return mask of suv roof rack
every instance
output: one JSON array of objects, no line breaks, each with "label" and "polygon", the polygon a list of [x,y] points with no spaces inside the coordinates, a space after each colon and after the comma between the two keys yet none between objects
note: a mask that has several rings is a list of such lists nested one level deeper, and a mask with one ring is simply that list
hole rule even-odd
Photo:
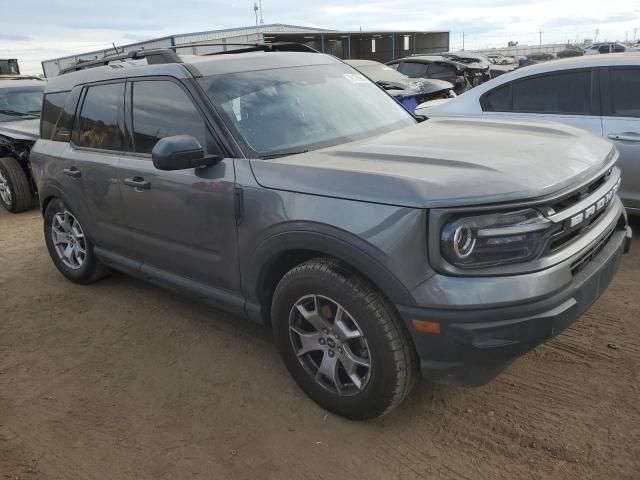
[{"label": "suv roof rack", "polygon": [[169,47],[168,48],[172,50],[180,48],[184,48],[208,46],[244,46],[245,48],[231,50],[227,50],[202,54],[204,56],[210,55],[242,53],[253,51],[263,51],[267,52],[276,51],[304,52],[313,53],[319,53],[317,50],[307,45],[295,42],[266,42],[244,43],[203,43],[195,42],[193,43],[181,44]]},{"label": "suv roof rack", "polygon": [[94,60],[82,62],[82,61],[61,70],[59,75],[94,67],[108,65],[110,61],[147,58],[148,64],[175,63],[182,63],[180,57],[173,51],[169,49],[154,49],[146,50],[143,49],[119,54],[108,55],[102,58]]},{"label": "suv roof rack", "polygon": [[267,52],[276,51],[284,51],[318,53],[318,51],[306,45],[293,42],[274,42],[272,43],[262,42],[256,43],[190,43],[177,45],[169,47],[148,50],[142,49],[128,52],[109,55],[99,59],[87,61],[82,61],[60,70],[60,75],[89,68],[107,65],[112,61],[125,60],[133,60],[146,58],[149,64],[176,63],[183,63],[182,59],[178,56],[175,50],[179,48],[184,48],[208,46],[239,46],[244,48],[214,52],[203,54],[203,56],[223,54],[229,54],[242,53],[254,51],[263,51]]}]

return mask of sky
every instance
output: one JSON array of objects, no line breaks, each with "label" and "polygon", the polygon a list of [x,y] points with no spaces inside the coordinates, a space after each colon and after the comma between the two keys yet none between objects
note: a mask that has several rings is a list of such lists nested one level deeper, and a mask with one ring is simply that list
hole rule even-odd
[{"label": "sky", "polygon": [[[262,0],[264,23],[282,23],[341,30],[447,30],[451,32],[451,50],[460,50],[464,31],[466,50],[505,46],[509,40],[532,45],[538,44],[541,29],[543,43],[555,43],[595,38],[597,28],[597,40],[610,41],[640,38],[640,0],[562,0],[546,1],[524,0],[458,0],[452,1],[410,0],[340,0]],[[0,58],[18,58],[22,73],[34,74],[42,73],[40,61],[109,47],[173,34],[256,25],[252,0],[223,1],[219,0],[114,0],[95,2],[72,0],[0,0],[0,10],[3,20],[0,32]]]}]

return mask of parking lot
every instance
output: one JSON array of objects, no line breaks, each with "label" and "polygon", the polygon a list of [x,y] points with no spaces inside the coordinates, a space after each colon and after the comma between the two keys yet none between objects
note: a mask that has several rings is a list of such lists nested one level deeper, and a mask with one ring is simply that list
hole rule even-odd
[{"label": "parking lot", "polygon": [[[340,478],[517,478],[636,479],[640,470],[640,339],[640,244],[636,242],[608,291],[584,317],[561,336],[519,360],[505,373],[484,388],[468,389],[437,385],[420,385],[396,411],[374,422],[354,423],[326,413],[304,395],[288,375],[266,329],[243,322],[120,274],[92,286],[82,287],[65,280],[52,265],[42,239],[42,220],[37,209],[14,216],[0,211],[0,479],[215,478]],[[632,225],[640,232],[637,218]]]}]

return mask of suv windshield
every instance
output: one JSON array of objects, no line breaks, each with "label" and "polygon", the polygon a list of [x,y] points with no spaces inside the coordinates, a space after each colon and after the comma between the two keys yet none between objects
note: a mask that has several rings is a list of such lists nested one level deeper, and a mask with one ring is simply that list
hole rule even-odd
[{"label": "suv windshield", "polygon": [[44,86],[0,88],[0,122],[10,121],[25,118],[39,117],[42,105]]},{"label": "suv windshield", "polygon": [[210,76],[200,80],[202,86],[214,105],[245,149],[247,156],[271,157],[317,149],[374,136],[396,129],[414,124],[415,120],[404,108],[365,77],[346,65],[317,65],[245,72]]}]

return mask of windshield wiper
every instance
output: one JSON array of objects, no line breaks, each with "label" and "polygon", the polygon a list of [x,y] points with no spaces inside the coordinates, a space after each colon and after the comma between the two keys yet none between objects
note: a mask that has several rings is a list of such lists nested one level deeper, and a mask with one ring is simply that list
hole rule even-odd
[{"label": "windshield wiper", "polygon": [[0,114],[11,115],[11,116],[30,117],[36,117],[40,115],[35,115],[31,113],[25,112],[21,112],[13,110],[5,109],[0,109]]},{"label": "windshield wiper", "polygon": [[277,158],[285,156],[294,155],[305,153],[306,153],[310,150],[303,150],[299,151],[290,151],[278,152],[270,154],[264,155],[259,156],[260,159],[270,159]]}]

